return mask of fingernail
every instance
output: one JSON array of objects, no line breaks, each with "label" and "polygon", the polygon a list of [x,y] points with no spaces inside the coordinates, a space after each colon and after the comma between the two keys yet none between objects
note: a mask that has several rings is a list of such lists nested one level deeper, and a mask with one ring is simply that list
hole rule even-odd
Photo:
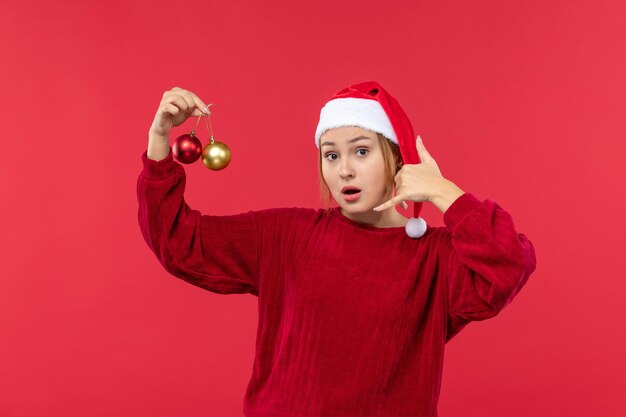
[{"label": "fingernail", "polygon": [[423,143],[422,139],[419,135],[417,136],[420,143],[421,145]]},{"label": "fingernail", "polygon": [[205,106],[203,110],[204,110],[205,113],[210,114],[210,110],[209,112],[208,106]]}]

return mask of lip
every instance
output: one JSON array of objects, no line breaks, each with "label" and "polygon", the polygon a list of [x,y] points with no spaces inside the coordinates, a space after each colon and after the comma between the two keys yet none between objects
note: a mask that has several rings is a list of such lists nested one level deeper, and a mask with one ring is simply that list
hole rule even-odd
[{"label": "lip", "polygon": [[353,201],[357,200],[360,196],[361,195],[361,191],[358,192],[354,194],[343,194],[343,197],[345,201]]},{"label": "lip", "polygon": [[353,186],[344,186],[341,190],[342,193],[345,193],[346,190],[350,190],[353,189],[361,191],[362,190],[357,187]]}]

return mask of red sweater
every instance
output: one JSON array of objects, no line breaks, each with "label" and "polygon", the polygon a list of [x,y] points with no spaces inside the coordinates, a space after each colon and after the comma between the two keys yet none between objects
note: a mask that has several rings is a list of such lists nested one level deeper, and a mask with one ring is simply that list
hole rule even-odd
[{"label": "red sweater", "polygon": [[535,249],[527,236],[516,231],[511,215],[489,198],[482,202],[469,192],[456,199],[443,215],[445,227],[429,227],[421,239],[408,238],[403,227],[379,228],[350,220],[334,207],[329,217],[322,208],[273,208],[230,215],[207,215],[190,208],[184,200],[186,177],[184,167],[173,159],[171,150],[161,162],[148,159],[146,150],[142,155],[143,169],[137,181],[138,218],[142,236],[161,264],[171,274],[201,288],[220,294],[249,293],[258,297],[258,325],[254,365],[242,408],[246,417],[410,417],[436,417],[444,354],[444,345],[470,321],[490,319],[511,302],[536,267]]}]

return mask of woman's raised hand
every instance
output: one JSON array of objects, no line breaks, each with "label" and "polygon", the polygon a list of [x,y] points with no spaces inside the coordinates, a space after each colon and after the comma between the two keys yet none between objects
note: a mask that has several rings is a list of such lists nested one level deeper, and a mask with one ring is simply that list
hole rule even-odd
[{"label": "woman's raised hand", "polygon": [[189,117],[205,114],[210,114],[208,107],[197,95],[190,91],[177,87],[175,87],[164,93],[151,127],[149,130],[149,140],[147,154],[147,158],[159,161],[168,155],[170,147],[169,142],[169,134],[172,127],[178,126],[185,122]]},{"label": "woman's raised hand", "polygon": [[168,137],[172,127],[178,126],[185,122],[189,117],[210,114],[208,107],[197,95],[190,91],[177,87],[175,87],[164,93],[151,127],[149,132],[161,137]]}]

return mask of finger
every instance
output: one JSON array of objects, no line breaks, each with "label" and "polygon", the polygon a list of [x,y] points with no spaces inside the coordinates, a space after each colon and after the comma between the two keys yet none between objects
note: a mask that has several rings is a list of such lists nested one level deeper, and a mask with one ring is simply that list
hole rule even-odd
[{"label": "finger", "polygon": [[173,104],[169,103],[165,103],[165,104],[162,109],[163,109],[163,113],[168,113],[172,115],[175,115],[179,113],[180,111],[180,109],[176,106]]},{"label": "finger", "polygon": [[189,92],[185,90],[182,90],[176,94],[182,97],[186,104],[185,114],[186,113],[191,113],[195,107],[195,104],[193,98],[189,93]]},{"label": "finger", "polygon": [[[191,109],[193,109],[191,115],[195,117],[210,114],[201,110],[198,106],[202,106],[202,101],[196,101],[192,96],[188,96],[186,100],[183,94],[176,94],[171,96],[169,102],[176,103],[185,114]],[[190,99],[192,103],[190,106]]]},{"label": "finger", "polygon": [[419,156],[421,161],[424,162],[429,161],[433,159],[432,157],[426,149],[420,136],[418,134],[416,141],[416,145],[418,153]]},{"label": "finger", "polygon": [[403,208],[406,209],[408,208],[408,204],[404,201],[402,203]]},{"label": "finger", "polygon": [[395,184],[398,184],[399,178],[402,172],[402,168],[395,174],[394,179]]},{"label": "finger", "polygon": [[373,208],[374,211],[380,211],[384,210],[388,207],[391,200],[388,201],[378,206]]},{"label": "finger", "polygon": [[[201,112],[205,114],[211,114],[208,108],[209,106],[205,103],[194,93],[188,90],[183,89],[179,87],[174,87],[170,91],[165,93],[177,94],[183,97],[188,104],[190,108],[195,107]],[[201,115],[197,111],[191,114],[195,116]]]},{"label": "finger", "polygon": [[205,114],[211,114],[209,110],[209,109],[208,105],[201,100],[195,93],[191,92],[189,92],[198,110]]},{"label": "finger", "polygon": [[166,102],[174,105],[180,109],[180,111],[186,114],[188,110],[189,105],[188,104],[184,99],[183,97],[177,94],[170,94],[165,100]]},{"label": "finger", "polygon": [[392,198],[386,202],[372,209],[375,211],[381,211],[393,206],[397,204],[402,201],[405,198],[401,196],[397,196]]}]

